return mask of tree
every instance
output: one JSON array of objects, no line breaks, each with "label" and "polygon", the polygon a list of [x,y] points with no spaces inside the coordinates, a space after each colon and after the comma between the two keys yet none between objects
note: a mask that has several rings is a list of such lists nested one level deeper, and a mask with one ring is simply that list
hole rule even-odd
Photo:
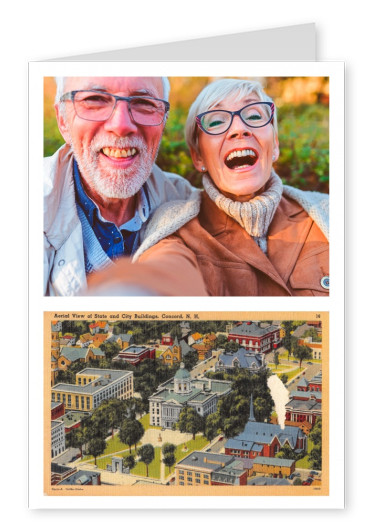
[{"label": "tree", "polygon": [[219,430],[220,421],[218,413],[213,413],[208,415],[205,419],[204,436],[210,441],[218,434]]},{"label": "tree", "polygon": [[249,416],[249,401],[241,395],[235,392],[231,392],[219,400],[217,407],[217,413],[219,421],[218,424],[218,428],[223,431],[223,432],[227,438],[234,436],[240,433],[244,428]]},{"label": "tree", "polygon": [[274,362],[276,370],[277,370],[277,368],[279,364],[279,358],[278,351],[275,351],[274,354]]},{"label": "tree", "polygon": [[228,352],[235,353],[239,350],[240,346],[239,344],[232,340],[231,341],[227,341],[224,345],[225,351]]},{"label": "tree", "polygon": [[66,436],[66,447],[76,448],[80,448],[80,453],[82,458],[83,450],[83,446],[86,442],[82,428],[75,428],[70,431]]},{"label": "tree", "polygon": [[191,351],[184,356],[184,360],[185,368],[189,371],[191,371],[198,361],[198,353],[195,351]]},{"label": "tree", "polygon": [[122,424],[120,428],[119,434],[119,438],[121,442],[128,445],[130,453],[132,453],[131,446],[134,445],[136,451],[136,445],[141,439],[144,434],[144,428],[138,420],[126,419]]},{"label": "tree", "polygon": [[281,374],[280,373],[279,377],[284,385],[288,382],[288,375],[285,373]]},{"label": "tree", "polygon": [[253,402],[254,409],[254,413],[255,417],[258,422],[262,422],[266,419],[269,420],[273,407],[273,402],[271,398],[263,396],[258,396]]},{"label": "tree", "polygon": [[123,466],[127,468],[129,468],[129,470],[131,470],[135,467],[136,463],[136,461],[133,455],[131,453],[123,458]]},{"label": "tree", "polygon": [[164,464],[169,467],[169,474],[171,471],[171,467],[175,464],[176,460],[175,454],[176,448],[175,444],[170,443],[166,442],[168,443],[163,444],[162,449],[163,457],[164,455],[163,462]]},{"label": "tree", "polygon": [[219,334],[217,337],[216,342],[216,348],[219,349],[225,348],[225,345],[228,341],[227,336],[223,334]]},{"label": "tree", "polygon": [[140,461],[144,462],[146,466],[147,476],[148,478],[148,468],[149,464],[153,461],[154,457],[154,448],[151,444],[147,444],[142,446],[137,450],[137,454],[140,458]]},{"label": "tree", "polygon": [[291,321],[282,321],[282,326],[285,332],[285,337],[284,337],[282,342],[284,347],[287,351],[288,355],[288,359],[291,354],[293,346],[293,338],[292,334],[294,330],[293,322]]},{"label": "tree", "polygon": [[297,458],[296,454],[295,453],[287,442],[285,444],[276,455],[277,458],[288,459],[292,460],[296,460]]},{"label": "tree", "polygon": [[118,427],[123,419],[124,413],[124,401],[116,398],[111,399],[103,401],[100,405],[94,412],[91,419],[95,420],[98,418],[103,419],[107,427],[111,429],[113,439],[114,436],[114,429]]},{"label": "tree", "polygon": [[312,328],[310,328],[304,332],[302,337],[306,338],[307,337],[311,337],[313,342],[317,341],[321,342],[321,336],[313,326]]},{"label": "tree", "polygon": [[89,440],[88,447],[88,451],[95,459],[95,465],[98,464],[96,460],[98,456],[102,454],[106,448],[107,444],[105,440],[104,439],[99,437],[95,437],[95,438]]},{"label": "tree", "polygon": [[309,347],[305,345],[298,345],[294,350],[294,357],[299,360],[299,368],[301,368],[301,365],[303,360],[312,359],[312,349]]},{"label": "tree", "polygon": [[194,408],[190,407],[184,407],[181,412],[179,417],[179,421],[177,423],[177,428],[183,433],[191,433],[193,436],[193,440],[195,440],[195,436],[198,432],[202,431],[204,427],[204,423],[203,419],[197,412]]},{"label": "tree", "polygon": [[102,410],[100,407],[95,410],[91,416],[90,421],[87,425],[90,433],[90,438],[99,437],[105,439],[107,436],[111,426],[110,421],[111,420],[108,415],[106,407],[104,405]]},{"label": "tree", "polygon": [[99,348],[103,351],[106,357],[106,359],[111,360],[120,352],[121,348],[119,344],[114,341],[110,342],[109,341],[102,343]]},{"label": "tree", "polygon": [[321,418],[317,418],[315,424],[310,433],[309,438],[312,442],[313,446],[309,454],[308,460],[312,468],[322,470],[322,422]]}]

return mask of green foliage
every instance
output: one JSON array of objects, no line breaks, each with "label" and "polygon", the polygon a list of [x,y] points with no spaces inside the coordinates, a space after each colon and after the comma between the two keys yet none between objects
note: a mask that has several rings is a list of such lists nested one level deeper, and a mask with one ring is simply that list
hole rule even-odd
[{"label": "green foliage", "polygon": [[136,446],[143,436],[145,431],[143,425],[137,420],[128,419],[122,422],[119,432],[119,437],[120,441],[129,446],[130,454],[131,452],[131,446],[134,445],[136,450]]},{"label": "green foliage", "polygon": [[302,337],[306,338],[307,337],[312,337],[312,341],[314,342],[318,341],[319,342],[321,341],[321,337],[318,333],[316,329],[313,327],[311,328],[310,328],[304,332]]},{"label": "green foliage", "polygon": [[280,373],[279,377],[283,383],[284,384],[286,384],[288,380],[288,375],[285,373],[281,374]]},{"label": "green foliage", "polygon": [[148,476],[148,465],[153,461],[154,457],[154,448],[151,444],[147,444],[142,446],[137,450],[137,455],[139,456],[140,460],[141,461],[145,463],[147,472],[147,478]]},{"label": "green foliage", "polygon": [[136,461],[133,455],[131,454],[127,455],[123,458],[123,463],[124,467],[129,468],[129,470],[131,470],[135,467],[136,463]]},{"label": "green foliage", "polygon": [[238,343],[232,340],[228,342],[226,342],[224,343],[224,347],[226,352],[236,353],[239,350],[240,346]]},{"label": "green foliage", "polygon": [[318,418],[316,421],[314,426],[309,436],[309,440],[312,442],[313,446],[310,450],[308,460],[311,466],[315,469],[322,470],[322,419]]},{"label": "green foliage", "polygon": [[190,352],[184,356],[184,362],[185,368],[189,371],[191,371],[193,368],[198,362],[198,352],[194,351],[193,351],[191,352]]},{"label": "green foliage", "polygon": [[300,364],[299,363],[300,368],[303,360],[312,359],[312,349],[309,347],[305,345],[298,345],[298,346],[294,348],[294,357],[299,360]]},{"label": "green foliage", "polygon": [[88,321],[84,321],[64,320],[66,321],[62,321],[62,335],[69,334],[73,334],[75,335],[77,340],[78,340],[80,335],[87,333],[89,333],[89,323]]},{"label": "green foliage", "polygon": [[205,418],[205,423],[204,434],[206,438],[210,441],[216,436],[217,436],[220,430],[220,418],[218,412],[210,414]]},{"label": "green foliage", "polygon": [[106,442],[104,439],[99,437],[95,437],[95,438],[90,439],[88,445],[88,451],[95,459],[95,466],[96,464],[96,458],[104,452],[106,448]]},{"label": "green foliage", "polygon": [[110,360],[114,357],[120,352],[121,348],[121,347],[118,343],[114,342],[106,342],[101,344],[99,348],[103,351],[106,357],[106,359]]},{"label": "green foliage", "polygon": [[171,472],[171,467],[175,464],[176,460],[175,451],[176,453],[177,447],[173,444],[168,442],[163,444],[162,449],[163,459],[163,463],[169,468],[169,472]]},{"label": "green foliage", "polygon": [[328,107],[320,104],[295,106],[286,104],[278,109],[280,156],[275,167],[277,172],[285,183],[301,189],[328,192],[329,170],[329,118]]},{"label": "green foliage", "polygon": [[183,433],[191,433],[194,440],[196,434],[204,429],[204,419],[197,412],[194,408],[190,407],[184,407],[181,412],[179,417],[179,421],[176,423],[176,427]]},{"label": "green foliage", "polygon": [[297,461],[297,457],[294,451],[293,451],[288,443],[285,443],[285,444],[276,455],[277,458],[288,459]]}]

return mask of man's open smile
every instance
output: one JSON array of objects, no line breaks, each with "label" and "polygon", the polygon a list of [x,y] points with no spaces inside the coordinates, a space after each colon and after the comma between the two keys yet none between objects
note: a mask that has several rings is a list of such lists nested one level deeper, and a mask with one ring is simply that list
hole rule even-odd
[{"label": "man's open smile", "polygon": [[135,156],[138,152],[137,148],[122,149],[106,147],[101,150],[103,154],[107,156],[107,157],[116,158],[127,158]]}]

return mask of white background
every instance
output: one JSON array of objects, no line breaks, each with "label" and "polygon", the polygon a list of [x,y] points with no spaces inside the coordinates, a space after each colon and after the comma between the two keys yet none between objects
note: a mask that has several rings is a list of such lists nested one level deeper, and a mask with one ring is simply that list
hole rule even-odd
[{"label": "white background", "polygon": [[[2,292],[2,397],[1,478],[4,506],[2,521],[13,527],[30,526],[44,530],[56,526],[92,526],[95,521],[101,526],[150,526],[151,530],[174,526],[181,530],[206,526],[222,529],[232,526],[322,527],[361,528],[373,524],[374,484],[374,355],[374,265],[371,258],[374,254],[373,216],[376,178],[373,160],[375,152],[374,103],[375,68],[374,64],[375,38],[374,20],[369,10],[372,3],[362,0],[355,2],[319,0],[310,3],[299,0],[269,0],[263,4],[244,0],[228,2],[193,0],[186,4],[175,0],[131,2],[125,0],[60,2],[36,0],[29,3],[6,3],[2,8],[1,136],[2,154]],[[347,352],[346,401],[347,405],[346,452],[347,472],[346,507],[344,511],[231,511],[120,512],[103,512],[31,511],[26,510],[27,441],[26,308],[27,283],[25,265],[27,261],[26,246],[27,203],[26,188],[27,160],[27,61],[187,39],[311,22],[317,24],[317,58],[323,60],[345,60],[347,67],[346,109],[347,113],[346,153],[347,173],[346,191],[347,261]],[[30,358],[42,355],[31,347]]]}]

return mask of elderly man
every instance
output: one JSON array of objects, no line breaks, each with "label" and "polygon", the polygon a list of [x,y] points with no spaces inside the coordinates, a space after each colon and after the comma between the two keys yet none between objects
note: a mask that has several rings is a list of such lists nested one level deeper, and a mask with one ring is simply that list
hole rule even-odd
[{"label": "elderly man", "polygon": [[45,294],[71,296],[82,292],[87,284],[87,275],[111,265],[119,256],[132,256],[141,243],[143,230],[152,217],[154,210],[163,203],[180,199],[186,200],[196,194],[188,182],[176,175],[165,173],[154,164],[157,155],[169,108],[168,98],[169,84],[167,78],[116,77],[88,78],[57,78],[57,92],[55,108],[59,129],[66,143],[51,157],[45,158],[45,196],[44,217],[45,251]]}]

